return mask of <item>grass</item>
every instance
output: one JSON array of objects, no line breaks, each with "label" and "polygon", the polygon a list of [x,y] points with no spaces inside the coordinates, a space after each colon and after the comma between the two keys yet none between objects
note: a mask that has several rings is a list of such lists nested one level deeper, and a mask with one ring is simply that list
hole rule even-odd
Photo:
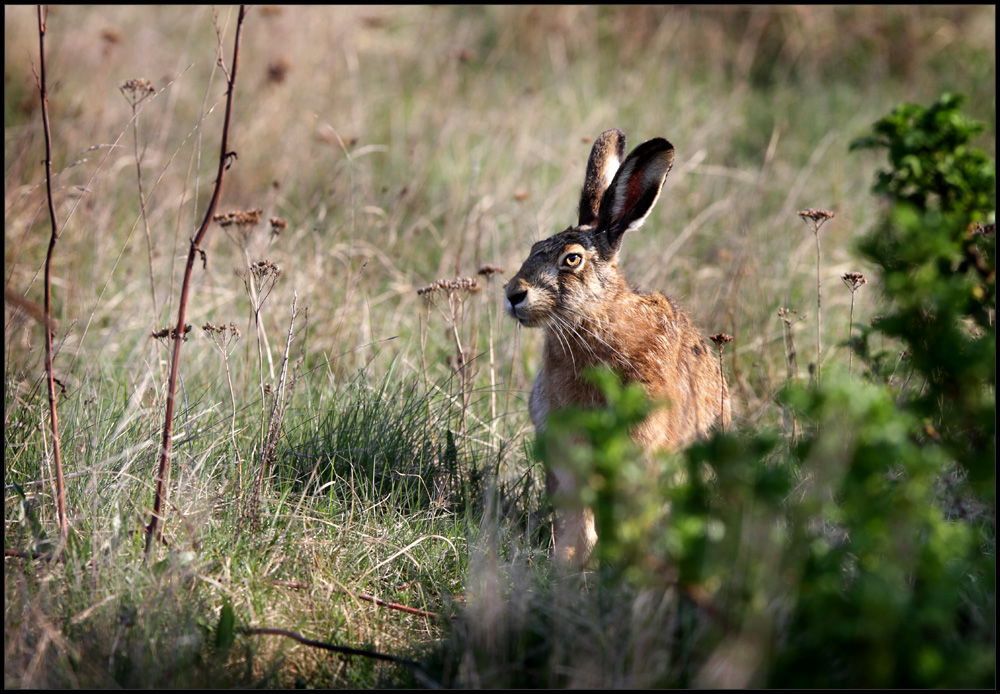
[{"label": "grass", "polygon": [[[256,7],[246,23],[230,142],[238,157],[227,174],[218,213],[262,209],[261,222],[232,235],[216,224],[207,235],[205,269],[196,269],[188,320],[195,328],[184,346],[164,547],[146,564],[141,531],[149,516],[169,365],[169,341],[150,337],[176,316],[181,265],[213,184],[226,81],[214,59],[234,30],[236,10],[164,7],[123,7],[111,15],[82,6],[50,7],[46,39],[57,211],[63,228],[54,256],[55,371],[67,391],[58,401],[72,539],[59,563],[5,557],[5,687],[384,686],[414,683],[406,667],[309,649],[281,637],[240,635],[220,644],[220,617],[230,604],[240,625],[291,629],[313,639],[419,659],[441,682],[474,686],[720,684],[756,681],[720,649],[718,671],[734,679],[699,680],[683,669],[687,603],[680,595],[610,594],[590,584],[552,592],[562,579],[547,575],[548,507],[531,442],[526,400],[542,340],[501,315],[501,278],[475,275],[484,263],[515,272],[531,243],[571,224],[591,140],[604,129],[618,126],[636,143],[665,135],[677,148],[677,161],[650,220],[622,249],[626,276],[678,298],[708,334],[732,334],[724,359],[740,428],[782,426],[774,394],[786,380],[786,330],[793,330],[801,379],[807,380],[817,316],[815,238],[796,213],[810,207],[837,213],[822,229],[822,374],[848,370],[848,323],[865,324],[880,313],[878,288],[871,283],[856,295],[836,280],[847,272],[873,273],[853,255],[853,240],[876,224],[879,206],[869,192],[878,161],[846,151],[850,141],[901,100],[929,101],[946,89],[970,95],[970,113],[992,125],[981,145],[995,150],[995,7],[680,8],[668,7]],[[42,387],[43,332],[29,308],[40,303],[47,234],[39,104],[32,68],[39,57],[35,8],[8,5],[5,9],[5,548],[48,552],[58,534],[47,457],[51,445]],[[258,466],[295,296],[299,309],[287,362],[293,382],[274,466],[256,517],[247,515],[244,498]],[[263,259],[283,270],[258,313],[239,272]],[[417,288],[457,277],[478,277],[480,292],[418,295]],[[222,351],[202,324],[237,326],[242,336]],[[133,107],[119,87],[146,78],[156,91]],[[361,600],[362,593],[439,614],[419,617]],[[644,654],[672,654],[670,663],[644,671]],[[802,319],[789,328],[777,313],[785,306]],[[272,216],[288,223],[277,235],[266,222]]]}]

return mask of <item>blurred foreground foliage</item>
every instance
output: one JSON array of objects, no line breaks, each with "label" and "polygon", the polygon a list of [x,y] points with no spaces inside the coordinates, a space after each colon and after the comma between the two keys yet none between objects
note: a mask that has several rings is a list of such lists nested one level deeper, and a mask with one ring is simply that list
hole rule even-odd
[{"label": "blurred foreground foliage", "polygon": [[[572,457],[586,486],[577,502],[594,505],[600,537],[598,581],[641,589],[676,587],[684,604],[694,605],[702,626],[673,642],[674,655],[688,653],[684,668],[665,669],[658,684],[789,687],[989,687],[995,679],[995,163],[970,143],[984,128],[960,113],[962,98],[946,94],[928,108],[905,103],[874,125],[872,135],[855,140],[851,150],[887,150],[890,168],[878,174],[874,192],[886,203],[882,222],[858,244],[860,252],[878,267],[887,311],[851,345],[867,367],[862,380],[834,370],[819,383],[789,384],[779,398],[802,425],[797,437],[767,431],[719,433],[664,461],[658,485],[651,485],[627,432],[649,409],[638,386],[622,387],[611,373],[592,374],[609,405],[601,411],[569,411],[553,418],[539,444],[543,456],[563,447],[570,434],[586,442]],[[913,371],[902,383],[885,372],[894,354]]]}]

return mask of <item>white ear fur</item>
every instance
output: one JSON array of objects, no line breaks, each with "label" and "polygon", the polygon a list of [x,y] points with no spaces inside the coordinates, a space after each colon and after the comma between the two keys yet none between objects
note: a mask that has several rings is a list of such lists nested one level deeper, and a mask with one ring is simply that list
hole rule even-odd
[{"label": "white ear fur", "polygon": [[604,132],[596,139],[590,155],[580,201],[578,225],[583,227],[597,222],[601,202],[606,191],[612,183],[625,155],[626,137],[619,129],[611,129]]},{"label": "white ear fur", "polygon": [[[649,202],[645,212],[641,216],[635,217],[623,231],[630,231],[640,228],[655,205],[666,176],[665,171],[648,168],[636,172],[637,162],[632,159],[620,168],[622,175],[619,181],[619,189],[612,199],[611,220],[618,220],[625,216],[626,205],[636,203],[625,194],[625,187],[648,191],[655,191],[653,198]],[[635,181],[630,180],[634,177]]]}]

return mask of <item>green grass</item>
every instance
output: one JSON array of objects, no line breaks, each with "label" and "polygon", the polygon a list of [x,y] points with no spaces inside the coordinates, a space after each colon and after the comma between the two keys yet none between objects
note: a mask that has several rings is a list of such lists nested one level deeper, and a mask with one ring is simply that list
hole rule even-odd
[{"label": "green grass", "polygon": [[[502,316],[502,277],[479,278],[482,290],[455,298],[415,292],[438,278],[472,276],[487,262],[514,273],[532,242],[572,224],[591,140],[609,126],[624,129],[631,145],[662,135],[676,146],[677,160],[650,221],[622,249],[627,277],[678,298],[707,332],[735,335],[724,356],[740,428],[782,428],[782,409],[774,395],[787,379],[779,307],[800,312],[793,330],[801,382],[815,353],[815,253],[812,233],[795,212],[812,206],[837,212],[823,228],[823,375],[846,371],[850,295],[839,275],[873,270],[854,251],[855,240],[877,224],[881,210],[869,189],[881,162],[847,146],[900,101],[929,102],[944,90],[968,94],[970,115],[991,124],[978,145],[995,153],[995,7],[680,8],[676,7],[254,7],[245,25],[230,144],[239,156],[227,174],[218,212],[255,208],[289,223],[275,238],[265,221],[243,239],[213,225],[206,242],[207,264],[196,269],[187,320],[195,327],[183,348],[165,540],[148,564],[142,555],[165,403],[170,345],[149,335],[175,320],[182,262],[215,180],[225,87],[211,8],[52,6],[45,39],[53,140],[54,196],[62,232],[56,249],[53,288],[60,426],[72,534],[63,561],[5,558],[5,687],[295,686],[358,687],[422,684],[403,666],[327,654],[275,636],[237,635],[231,647],[215,642],[224,605],[231,605],[238,625],[292,629],[314,639],[416,659],[443,684],[463,686],[706,686],[754,680],[769,654],[703,640],[688,598],[585,580],[580,586],[548,573],[549,511],[526,404],[542,340]],[[47,551],[58,534],[50,478],[42,329],[11,297],[40,305],[47,238],[41,118],[33,68],[38,64],[37,16],[33,6],[5,9],[5,548]],[[289,328],[293,295],[299,310],[287,363],[295,380],[261,506],[248,517],[246,495],[257,471],[273,395]],[[145,233],[140,217],[129,107],[118,86],[142,76],[158,91],[141,105],[137,126],[159,314],[154,316]],[[247,260],[270,259],[284,271],[261,309],[263,360],[240,272]],[[874,282],[857,293],[854,324],[866,325],[884,309]],[[230,61],[236,11],[218,9],[221,49]],[[220,351],[202,324],[238,326],[241,338]],[[440,614],[413,616],[357,599],[358,592]],[[735,679],[698,679],[698,668],[711,659]],[[456,372],[456,332],[468,364]]]}]

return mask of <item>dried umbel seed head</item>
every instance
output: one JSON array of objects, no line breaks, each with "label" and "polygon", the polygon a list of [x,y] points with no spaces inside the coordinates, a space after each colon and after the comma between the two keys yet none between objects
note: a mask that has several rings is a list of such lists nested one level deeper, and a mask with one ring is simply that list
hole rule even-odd
[{"label": "dried umbel seed head", "polygon": [[783,307],[778,309],[778,315],[780,319],[788,325],[792,325],[792,317],[798,314],[797,310],[793,310],[788,308]]},{"label": "dried umbel seed head", "polygon": [[185,324],[183,334],[179,336],[176,327],[167,327],[160,330],[151,332],[150,337],[157,339],[162,339],[168,336],[176,340],[179,337],[185,341],[187,341],[187,335],[192,329],[192,325]]},{"label": "dried umbel seed head", "polygon": [[427,286],[417,289],[417,295],[424,295],[432,293],[436,291],[442,291],[451,294],[456,294],[462,292],[467,292],[471,293],[480,291],[481,287],[475,278],[458,278],[450,280],[444,279],[439,279]]},{"label": "dried umbel seed head", "polygon": [[810,219],[815,222],[825,221],[831,219],[835,216],[833,212],[825,210],[810,208],[798,211],[799,216],[805,219]]},{"label": "dried umbel seed head", "polygon": [[716,345],[721,352],[729,342],[733,341],[733,336],[724,333],[720,333],[711,336],[710,338]]},{"label": "dried umbel seed head", "polygon": [[867,283],[867,280],[862,273],[856,272],[850,272],[842,274],[842,279],[844,282],[853,293],[857,291],[861,286]]},{"label": "dried umbel seed head", "polygon": [[130,79],[123,83],[119,88],[121,92],[127,96],[131,95],[133,98],[140,97],[144,97],[154,92],[155,90],[151,82],[142,78],[137,79]]},{"label": "dried umbel seed head", "polygon": [[252,263],[251,270],[255,277],[259,280],[270,278],[276,279],[282,274],[282,270],[274,263],[266,259]]},{"label": "dried umbel seed head", "polygon": [[262,212],[262,208],[257,208],[245,211],[232,211],[228,213],[221,213],[213,216],[213,221],[220,224],[224,228],[232,225],[243,226],[252,226],[259,223]]},{"label": "dried umbel seed head", "polygon": [[798,214],[803,220],[808,222],[812,228],[813,232],[817,234],[821,226],[827,221],[835,216],[833,212],[826,210],[810,208],[798,211]]},{"label": "dried umbel seed head", "polygon": [[501,267],[490,264],[484,264],[478,269],[477,274],[484,276],[488,278],[495,274],[504,274],[505,270]]},{"label": "dried umbel seed head", "polygon": [[234,323],[230,322],[229,325],[222,325],[216,326],[210,322],[206,322],[201,328],[208,334],[217,333],[223,335],[228,331],[233,337],[238,338],[240,337],[240,332]]},{"label": "dried umbel seed head", "polygon": [[279,217],[273,217],[269,219],[269,223],[271,227],[272,232],[272,236],[276,236],[280,234],[283,230],[287,228],[289,222]]}]

